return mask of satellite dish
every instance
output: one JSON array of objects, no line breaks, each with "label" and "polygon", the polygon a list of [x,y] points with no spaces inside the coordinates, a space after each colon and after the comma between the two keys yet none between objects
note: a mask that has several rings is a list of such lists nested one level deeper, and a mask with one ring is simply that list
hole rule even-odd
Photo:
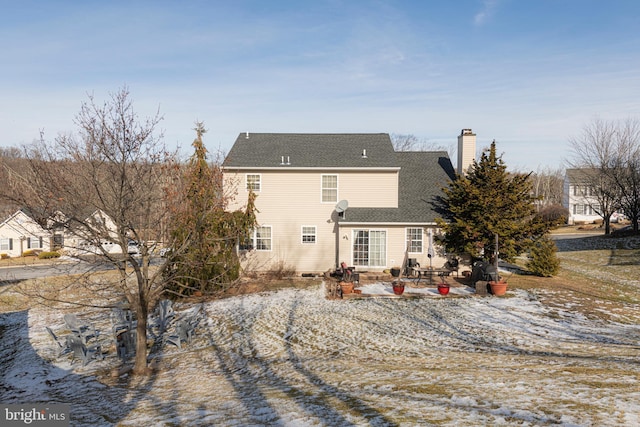
[{"label": "satellite dish", "polygon": [[348,201],[346,200],[341,200],[336,204],[335,209],[336,212],[341,213],[345,212],[348,207]]}]

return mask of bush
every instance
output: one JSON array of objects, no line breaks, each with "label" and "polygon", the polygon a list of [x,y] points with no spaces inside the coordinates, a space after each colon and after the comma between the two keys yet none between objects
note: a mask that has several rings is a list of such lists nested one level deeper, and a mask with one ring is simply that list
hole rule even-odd
[{"label": "bush", "polygon": [[42,252],[38,255],[38,259],[47,259],[56,258],[60,257],[60,253],[55,251],[50,251],[48,252]]},{"label": "bush", "polygon": [[550,205],[543,208],[536,215],[541,218],[546,222],[561,224],[559,223],[565,223],[569,217],[569,210],[561,205],[556,204]]},{"label": "bush", "polygon": [[36,250],[27,250],[23,252],[22,257],[37,257],[40,252]]},{"label": "bush", "polygon": [[556,255],[557,249],[556,245],[550,238],[545,236],[537,240],[533,245],[531,249],[531,257],[527,264],[527,268],[535,275],[543,277],[550,277],[556,274],[559,270],[560,266],[560,262]]},{"label": "bush", "polygon": [[3,259],[8,259],[11,257],[7,254],[5,253],[1,253],[3,254],[0,254],[0,259],[5,260]]}]

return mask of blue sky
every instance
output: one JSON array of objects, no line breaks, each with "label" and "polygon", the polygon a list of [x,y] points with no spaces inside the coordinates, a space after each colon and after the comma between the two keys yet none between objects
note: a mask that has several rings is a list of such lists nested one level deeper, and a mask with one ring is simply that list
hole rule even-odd
[{"label": "blue sky", "polygon": [[0,40],[2,59],[0,73],[0,146],[11,146],[32,142],[43,128],[47,139],[75,130],[73,119],[90,92],[99,100],[127,85],[139,115],[152,116],[158,108],[165,118],[161,124],[167,144],[189,153],[196,119],[206,122],[205,143],[210,151],[228,150],[240,132],[379,132],[413,135],[430,143],[453,147],[462,128],[472,128],[477,135],[479,150],[494,139],[510,170],[531,170],[561,167],[569,154],[567,141],[596,117],[607,119],[640,118],[640,2],[635,0],[487,0],[361,1],[357,0],[269,1],[40,1],[0,1]]}]

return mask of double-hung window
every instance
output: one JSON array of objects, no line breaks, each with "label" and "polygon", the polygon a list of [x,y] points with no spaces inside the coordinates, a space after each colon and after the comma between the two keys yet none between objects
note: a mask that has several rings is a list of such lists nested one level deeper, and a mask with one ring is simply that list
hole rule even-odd
[{"label": "double-hung window", "polygon": [[41,249],[43,246],[43,238],[41,237],[28,237],[27,240],[27,248],[30,249]]},{"label": "double-hung window", "polygon": [[338,175],[322,175],[321,180],[321,184],[322,202],[327,203],[331,202],[334,203],[338,201]]},{"label": "double-hung window", "polygon": [[8,251],[13,250],[13,239],[9,238],[3,238],[1,239],[0,240],[0,251]]},{"label": "double-hung window", "polygon": [[302,230],[301,237],[302,235],[302,240],[301,240],[303,244],[315,244],[316,242],[316,226],[302,226]]},{"label": "double-hung window", "polygon": [[406,228],[406,247],[408,248],[408,252],[413,253],[423,253],[423,228]]},{"label": "double-hung window", "polygon": [[271,226],[261,226],[256,229],[255,234],[255,246],[256,250],[261,251],[272,251],[272,230]]},{"label": "double-hung window", "polygon": [[260,192],[261,190],[261,175],[259,174],[247,174],[246,177],[246,188],[247,190],[251,190],[255,192]]}]

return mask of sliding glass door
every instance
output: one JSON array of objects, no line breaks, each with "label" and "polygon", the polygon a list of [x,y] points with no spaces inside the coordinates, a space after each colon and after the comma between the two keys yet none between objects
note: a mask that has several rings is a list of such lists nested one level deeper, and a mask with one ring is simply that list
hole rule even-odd
[{"label": "sliding glass door", "polygon": [[353,264],[356,266],[381,267],[386,266],[386,231],[380,230],[357,229],[353,231]]}]

